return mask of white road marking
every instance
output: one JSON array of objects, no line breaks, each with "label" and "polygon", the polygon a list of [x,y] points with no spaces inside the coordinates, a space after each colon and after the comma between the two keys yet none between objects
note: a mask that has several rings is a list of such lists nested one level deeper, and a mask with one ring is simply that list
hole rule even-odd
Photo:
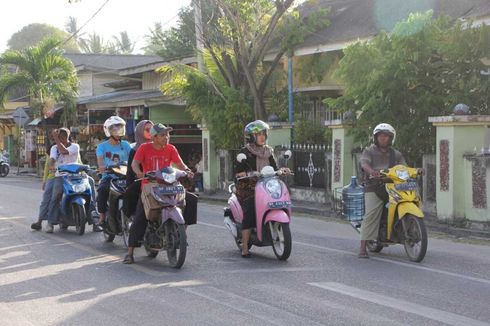
[{"label": "white road marking", "polygon": [[[401,266],[409,268],[417,269],[449,276],[490,285],[490,279],[479,278],[457,273],[447,271],[429,267],[414,263],[408,263],[390,259],[378,257],[374,257],[370,256],[370,259]],[[351,251],[339,249],[297,241],[293,240],[293,246],[298,245],[302,246],[340,254],[346,254],[352,256],[356,256],[357,254]],[[226,229],[226,227],[214,224],[199,222],[198,225],[202,225],[215,228],[222,229]]]},{"label": "white road marking", "polygon": [[490,323],[477,320],[450,312],[428,307],[422,305],[376,293],[371,291],[364,290],[335,282],[322,282],[318,283],[307,283],[310,285],[338,293],[373,303],[413,314],[450,325],[458,326],[462,325],[469,326],[488,326]]},{"label": "white road marking", "polygon": [[[279,308],[273,306],[266,303],[253,300],[240,296],[231,292],[226,291],[210,286],[197,287],[183,288],[182,290],[234,310],[275,325],[322,325],[306,317],[300,316]],[[230,318],[230,324],[234,323]]]}]

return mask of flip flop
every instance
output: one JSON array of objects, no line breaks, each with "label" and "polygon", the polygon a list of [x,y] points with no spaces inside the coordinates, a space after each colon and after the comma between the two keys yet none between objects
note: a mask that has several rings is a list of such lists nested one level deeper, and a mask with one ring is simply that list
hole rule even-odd
[{"label": "flip flop", "polygon": [[245,254],[240,255],[243,257],[241,258],[251,258],[251,254],[249,253]]},{"label": "flip flop", "polygon": [[364,259],[368,259],[369,257],[368,253],[366,252],[364,253],[359,253],[358,258]]},{"label": "flip flop", "polygon": [[125,264],[133,264],[134,262],[134,257],[131,255],[126,255],[122,263]]}]

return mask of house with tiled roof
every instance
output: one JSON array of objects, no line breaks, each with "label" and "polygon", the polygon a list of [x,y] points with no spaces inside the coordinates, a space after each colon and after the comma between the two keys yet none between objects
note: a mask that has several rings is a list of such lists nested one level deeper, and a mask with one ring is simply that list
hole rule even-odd
[{"label": "house with tiled roof", "polygon": [[[410,13],[432,10],[435,17],[445,15],[477,25],[482,24],[490,25],[490,1],[486,0],[346,0],[318,0],[314,2],[306,2],[300,9],[301,16],[306,16],[320,7],[330,9],[327,18],[330,22],[329,26],[306,37],[303,43],[294,49],[292,58],[293,64],[293,92],[303,94],[307,99],[306,103],[301,107],[294,108],[295,116],[304,118],[324,121],[336,118],[335,114],[326,110],[323,99],[329,97],[339,97],[343,91],[343,86],[331,76],[342,56],[342,50],[351,44],[360,41],[367,41],[375,36],[382,30],[391,31],[396,23],[407,18]],[[317,76],[318,72],[308,71],[316,61],[314,60],[330,60],[330,65],[321,76]],[[265,57],[265,61],[272,61],[275,55],[274,46]],[[282,62],[284,71],[288,71],[287,57]]]}]

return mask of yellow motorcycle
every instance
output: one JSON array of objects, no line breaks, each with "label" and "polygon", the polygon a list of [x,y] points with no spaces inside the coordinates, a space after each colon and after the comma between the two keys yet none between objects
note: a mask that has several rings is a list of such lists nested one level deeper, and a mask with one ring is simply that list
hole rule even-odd
[{"label": "yellow motorcycle", "polygon": [[422,203],[418,189],[417,177],[420,170],[402,165],[397,165],[392,168],[380,171],[381,176],[381,180],[385,185],[389,200],[384,209],[380,223],[378,239],[374,241],[368,241],[367,246],[368,250],[372,252],[379,252],[385,247],[395,244],[403,244],[408,257],[411,261],[418,262],[422,261],[425,256],[427,250],[428,240],[426,228],[424,222],[424,214],[421,208]]}]

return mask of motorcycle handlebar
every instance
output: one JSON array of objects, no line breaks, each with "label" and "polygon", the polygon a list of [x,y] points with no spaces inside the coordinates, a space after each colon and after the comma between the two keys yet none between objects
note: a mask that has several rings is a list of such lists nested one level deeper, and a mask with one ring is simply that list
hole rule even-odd
[{"label": "motorcycle handlebar", "polygon": [[[253,178],[256,177],[260,177],[264,176],[262,173],[254,171],[251,175],[249,175],[241,177],[237,177],[236,180],[239,181],[245,179]],[[275,170],[274,175],[278,176],[285,175],[293,175],[295,174],[291,172],[287,173],[283,173],[281,169],[280,169],[276,171]]]}]

